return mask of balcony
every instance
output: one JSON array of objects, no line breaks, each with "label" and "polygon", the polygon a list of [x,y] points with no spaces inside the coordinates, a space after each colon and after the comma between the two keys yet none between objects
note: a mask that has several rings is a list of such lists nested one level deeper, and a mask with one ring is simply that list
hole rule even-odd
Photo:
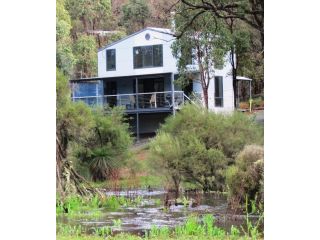
[{"label": "balcony", "polygon": [[[183,91],[165,91],[163,92],[157,92],[137,93],[123,94],[109,95],[97,96],[75,97],[72,98],[74,102],[80,101],[84,101],[87,105],[94,106],[109,105],[111,108],[116,106],[124,108],[126,113],[131,113],[166,112],[170,112],[174,110],[178,109],[183,105],[185,100],[185,96]],[[174,101],[171,100],[174,95]]]}]

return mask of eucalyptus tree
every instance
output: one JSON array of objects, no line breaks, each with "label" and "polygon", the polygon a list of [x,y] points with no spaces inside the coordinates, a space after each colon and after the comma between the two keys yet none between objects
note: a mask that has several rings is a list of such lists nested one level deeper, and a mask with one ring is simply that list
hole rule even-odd
[{"label": "eucalyptus tree", "polygon": [[173,54],[178,60],[178,68],[180,75],[178,82],[183,85],[187,84],[194,79],[194,72],[198,70],[189,66],[193,61],[198,66],[199,80],[201,84],[205,107],[208,108],[208,90],[210,85],[211,79],[214,79],[215,73],[214,69],[223,67],[231,40],[227,30],[219,19],[214,18],[210,13],[204,13],[195,19],[186,28],[186,23],[191,21],[190,18],[194,18],[184,9],[186,8],[182,4],[175,15],[175,34],[179,36],[173,44],[172,46]]},{"label": "eucalyptus tree", "polygon": [[81,76],[78,77],[88,77],[95,76],[97,71],[97,58],[96,54],[97,44],[94,37],[93,36],[89,36],[85,34],[83,34],[75,41],[73,49],[75,55],[77,59],[76,64],[77,70],[77,74]]},{"label": "eucalyptus tree", "polygon": [[72,39],[70,33],[72,27],[71,23],[71,19],[69,13],[65,8],[65,0],[57,0],[56,7],[56,65],[62,70],[65,75],[71,76],[73,73],[75,62],[76,60],[72,48]]},{"label": "eucalyptus tree", "polygon": [[128,35],[129,34],[130,34],[141,29],[146,27],[146,22],[147,20],[150,16],[150,10],[148,5],[146,1],[144,0],[129,0],[127,4],[123,5],[122,10],[122,24],[126,27]]},{"label": "eucalyptus tree", "polygon": [[251,27],[255,29],[259,32],[262,49],[263,49],[264,37],[264,0],[179,0],[178,2],[182,4],[192,17],[186,25],[192,24],[193,21],[200,16],[205,13],[211,13],[214,17],[225,20],[232,20],[237,19],[243,22]]},{"label": "eucalyptus tree", "polygon": [[110,23],[111,9],[111,0],[66,0],[66,5],[69,12],[71,16],[73,23],[74,33],[79,32],[87,32],[90,30],[94,30],[106,27]]}]

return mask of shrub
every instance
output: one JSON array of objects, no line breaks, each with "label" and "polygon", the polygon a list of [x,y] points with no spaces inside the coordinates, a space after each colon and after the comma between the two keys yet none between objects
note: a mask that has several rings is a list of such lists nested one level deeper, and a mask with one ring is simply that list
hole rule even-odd
[{"label": "shrub", "polygon": [[255,143],[263,143],[262,133],[262,128],[255,123],[253,119],[241,113],[235,113],[227,115],[220,114],[216,114],[194,105],[187,105],[179,112],[175,116],[169,117],[161,128],[157,136],[151,143],[151,152],[153,153],[155,169],[164,168],[173,179],[183,180],[194,183],[200,184],[205,191],[210,190],[217,190],[222,191],[225,186],[225,170],[227,166],[233,163],[237,154],[245,145]]},{"label": "shrub", "polygon": [[256,145],[249,145],[244,148],[238,155],[236,159],[235,164],[229,167],[226,172],[226,183],[228,187],[229,201],[232,204],[244,204],[247,196],[250,201],[254,201],[257,203],[263,203],[263,188],[264,176],[263,172],[264,168],[263,153],[263,147]]},{"label": "shrub", "polygon": [[102,108],[94,108],[92,111],[94,121],[94,125],[92,129],[92,133],[84,145],[82,145],[75,150],[76,157],[81,160],[79,168],[84,165],[88,167],[94,181],[101,181],[105,180],[112,175],[115,171],[126,163],[125,160],[129,158],[129,153],[128,149],[132,142],[132,139],[129,132],[129,125],[124,122],[124,116],[122,111],[118,109],[112,109],[107,115]]}]

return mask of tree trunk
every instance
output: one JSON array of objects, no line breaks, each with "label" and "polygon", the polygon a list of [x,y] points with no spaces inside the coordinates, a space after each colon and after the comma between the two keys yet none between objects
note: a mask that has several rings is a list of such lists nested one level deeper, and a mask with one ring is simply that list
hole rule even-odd
[{"label": "tree trunk", "polygon": [[203,89],[204,99],[205,108],[208,109],[208,88],[206,87]]},{"label": "tree trunk", "polygon": [[94,188],[80,175],[74,170],[70,162],[66,158],[66,149],[62,145],[59,139],[58,132],[56,135],[56,185],[57,193],[63,198],[69,194],[78,194],[82,196],[92,196],[96,194],[100,195],[102,197],[102,193],[98,190]]}]

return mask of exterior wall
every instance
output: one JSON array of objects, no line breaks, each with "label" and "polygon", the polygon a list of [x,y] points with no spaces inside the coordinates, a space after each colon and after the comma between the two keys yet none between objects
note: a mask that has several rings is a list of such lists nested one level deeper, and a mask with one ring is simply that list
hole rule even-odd
[{"label": "exterior wall", "polygon": [[230,112],[234,110],[234,101],[233,86],[232,71],[232,67],[228,60],[227,60],[224,68],[220,70],[216,69],[215,72],[215,76],[222,76],[223,78],[223,107],[215,107],[214,96],[214,91],[215,93],[214,86],[214,79],[210,81],[209,90],[209,109],[211,109],[216,112]]},{"label": "exterior wall", "polygon": [[[174,37],[168,34],[157,32],[159,31],[154,31],[147,28],[143,31],[109,47],[98,51],[98,77],[106,77],[129,76],[161,73],[177,72],[176,62],[172,54],[171,47]],[[163,46],[163,67],[154,67],[138,69],[134,69],[133,64],[133,47],[142,46],[156,45],[161,43]],[[116,70],[112,71],[106,71],[106,49],[116,49]],[[149,40],[145,40],[145,36],[148,32],[151,36]]]},{"label": "exterior wall", "polygon": [[[223,107],[215,107],[215,92],[214,79],[211,80],[210,83],[208,91],[208,104],[209,109],[214,111],[217,112],[230,112],[234,110],[234,98],[233,89],[232,74],[231,70],[232,68],[229,62],[227,61],[224,68],[220,70],[216,69],[215,72],[215,76],[222,76],[223,78]],[[203,96],[201,84],[199,80],[199,76],[197,76],[195,81],[194,79],[193,84],[193,92],[200,94],[203,101]]]}]

